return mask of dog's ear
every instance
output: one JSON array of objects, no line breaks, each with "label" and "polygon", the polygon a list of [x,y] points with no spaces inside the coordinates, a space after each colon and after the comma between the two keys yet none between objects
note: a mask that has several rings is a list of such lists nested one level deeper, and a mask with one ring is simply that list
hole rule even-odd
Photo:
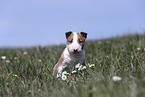
[{"label": "dog's ear", "polygon": [[80,32],[80,33],[86,40],[87,36],[87,33],[83,32]]},{"label": "dog's ear", "polygon": [[68,37],[73,33],[70,31],[65,33],[67,40],[68,38]]}]

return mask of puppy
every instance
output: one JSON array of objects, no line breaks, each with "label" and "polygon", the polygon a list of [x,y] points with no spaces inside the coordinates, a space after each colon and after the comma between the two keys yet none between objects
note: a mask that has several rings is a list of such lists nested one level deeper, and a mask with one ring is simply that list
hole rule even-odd
[{"label": "puppy", "polygon": [[67,70],[65,71],[70,72],[74,66],[75,65],[78,63],[79,63],[83,65],[85,65],[85,50],[84,52],[85,41],[87,37],[87,33],[83,32],[77,33],[73,33],[70,31],[71,32],[67,32],[65,33],[67,41],[66,47],[61,55],[61,57],[60,57],[58,62],[54,67],[53,72],[53,76],[55,76],[57,72],[58,73],[62,73],[62,71]]}]

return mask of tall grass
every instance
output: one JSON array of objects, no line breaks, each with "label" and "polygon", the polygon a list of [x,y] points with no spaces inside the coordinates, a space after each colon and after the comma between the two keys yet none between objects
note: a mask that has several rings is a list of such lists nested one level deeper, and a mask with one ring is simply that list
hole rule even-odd
[{"label": "tall grass", "polygon": [[[95,67],[91,69],[87,69],[87,75],[77,75],[72,76],[65,81],[56,79],[52,75],[53,67],[58,60],[62,51],[65,47],[65,45],[46,47],[27,48],[19,49],[0,49],[0,56],[6,56],[6,59],[0,59],[0,97],[25,97],[29,96],[36,97],[91,97],[145,97],[145,39],[145,35],[134,35],[130,36],[126,36],[109,39],[92,41],[87,41],[85,46],[86,54],[86,63],[94,63]],[[123,79],[119,81],[113,81],[112,78],[114,76],[119,76]],[[23,53],[27,51],[27,54]]]}]

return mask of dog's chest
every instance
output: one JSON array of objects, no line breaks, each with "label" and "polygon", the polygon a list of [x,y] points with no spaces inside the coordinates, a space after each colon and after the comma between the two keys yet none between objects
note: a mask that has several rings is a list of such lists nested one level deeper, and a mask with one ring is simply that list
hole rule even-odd
[{"label": "dog's chest", "polygon": [[62,63],[70,65],[74,65],[78,63],[83,63],[85,59],[85,52],[83,51],[79,54],[73,55],[68,52],[67,47],[64,52],[64,62]]}]

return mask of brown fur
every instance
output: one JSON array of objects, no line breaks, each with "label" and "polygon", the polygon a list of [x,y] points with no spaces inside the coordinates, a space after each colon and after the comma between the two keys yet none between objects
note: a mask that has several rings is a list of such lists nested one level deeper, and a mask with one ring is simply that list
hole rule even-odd
[{"label": "brown fur", "polygon": [[[84,48],[85,40],[87,36],[87,33],[81,32],[82,33],[77,33],[78,35],[78,43],[82,46],[82,50]],[[62,53],[60,58],[56,65],[54,66],[53,71],[53,76],[55,76],[57,72],[59,66],[63,66],[62,65],[64,58],[64,50],[63,53]],[[71,44],[73,42],[70,42],[74,40],[72,40],[73,38],[73,33],[71,32],[67,32],[66,35],[67,41],[67,45]],[[85,62],[82,64],[85,65]],[[80,43],[80,41],[81,41],[81,42]]]},{"label": "brown fur", "polygon": [[73,33],[71,34],[70,35],[67,39],[67,45],[71,44],[70,40],[71,42],[73,38]]},{"label": "brown fur", "polygon": [[59,66],[61,66],[64,59],[64,50],[63,53],[62,53],[60,58],[59,59],[58,63],[54,66],[53,71],[53,76],[55,76],[57,72]]},{"label": "brown fur", "polygon": [[[85,39],[87,38],[83,37],[80,33],[76,33],[78,34],[78,42],[82,47],[83,48],[85,43]],[[82,41],[80,44],[79,41]]]}]

